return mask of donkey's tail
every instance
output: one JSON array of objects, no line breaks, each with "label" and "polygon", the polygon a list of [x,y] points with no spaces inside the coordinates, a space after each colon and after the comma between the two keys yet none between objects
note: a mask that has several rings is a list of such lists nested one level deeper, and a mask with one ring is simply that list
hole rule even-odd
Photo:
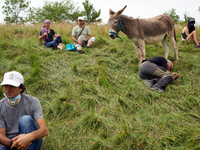
[{"label": "donkey's tail", "polygon": [[175,28],[174,30],[174,38],[177,44],[176,33]]}]

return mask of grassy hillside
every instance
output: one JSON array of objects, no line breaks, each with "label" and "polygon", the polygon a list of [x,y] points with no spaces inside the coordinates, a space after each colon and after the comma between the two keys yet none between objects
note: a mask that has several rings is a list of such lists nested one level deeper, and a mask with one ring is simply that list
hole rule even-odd
[{"label": "grassy hillside", "polygon": [[[29,26],[17,25],[19,26],[0,25],[0,81],[3,81],[3,74],[8,71],[15,70],[21,72],[25,78],[25,84],[27,89],[25,93],[37,97],[41,102],[45,119],[49,132],[49,136],[44,138],[42,150],[78,150],[115,149],[168,149],[179,150],[191,149],[195,150],[200,149],[200,108],[200,50],[194,48],[194,43],[182,43],[180,37],[182,26],[177,25],[176,29],[179,51],[179,59],[178,63],[174,65],[174,72],[180,73],[180,78],[168,86],[165,93],[161,93],[150,90],[144,87],[143,82],[138,76],[138,59],[134,47],[125,35],[120,32],[123,42],[118,39],[113,40],[108,37],[109,27],[106,25],[89,25],[91,32],[96,37],[96,41],[93,47],[86,49],[84,54],[80,54],[73,52],[65,52],[45,47],[38,42],[39,33],[43,24]],[[71,34],[73,25],[67,24],[54,24],[50,27],[62,35],[65,44],[72,43]],[[146,46],[146,58],[157,56],[164,56],[164,50],[161,44]],[[169,58],[170,60],[174,61],[174,53],[171,47]],[[0,98],[4,98],[2,87],[0,87]],[[200,38],[200,29],[198,26],[197,30]]]}]

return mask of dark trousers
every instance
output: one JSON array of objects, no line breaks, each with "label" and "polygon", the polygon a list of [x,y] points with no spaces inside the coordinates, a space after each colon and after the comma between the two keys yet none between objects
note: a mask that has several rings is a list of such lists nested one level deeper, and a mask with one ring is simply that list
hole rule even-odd
[{"label": "dark trousers", "polygon": [[155,64],[148,61],[144,61],[146,62],[142,63],[139,69],[139,77],[143,79],[150,80],[150,82],[154,85],[151,87],[157,87],[163,89],[165,89],[168,84],[174,80],[173,77],[173,76],[169,71],[168,72],[166,68],[158,66]]},{"label": "dark trousers", "polygon": [[47,47],[57,47],[61,42],[62,44],[62,38],[60,37],[58,37],[54,40],[56,41],[53,41],[43,44]]}]

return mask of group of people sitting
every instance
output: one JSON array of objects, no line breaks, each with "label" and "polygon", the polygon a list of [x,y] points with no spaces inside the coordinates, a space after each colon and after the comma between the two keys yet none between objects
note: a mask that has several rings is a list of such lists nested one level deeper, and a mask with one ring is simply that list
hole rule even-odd
[{"label": "group of people sitting", "polygon": [[[38,99],[32,96],[23,93],[26,89],[24,85],[24,78],[22,74],[16,71],[12,71],[4,74],[4,77],[1,86],[3,87],[4,95],[5,96],[0,102],[0,150],[27,150],[25,149],[34,150],[40,150],[42,143],[42,138],[48,135],[48,131],[43,116],[42,108],[40,103]],[[144,80],[144,85],[154,91],[164,92],[167,85],[178,78],[179,74],[175,72],[170,72],[173,68],[173,63],[163,57],[158,56],[143,61],[139,68],[139,77]],[[78,51],[81,51],[83,46],[89,47],[95,42],[95,38],[92,36],[90,31],[88,27],[84,26],[84,20],[81,16],[78,19],[78,26],[74,27],[72,33],[72,38]],[[54,30],[50,29],[50,20],[46,19],[44,25],[40,33],[39,39],[44,41],[44,45],[47,47],[56,47],[59,49],[64,50],[66,45],[62,44],[62,39],[60,35],[55,33]],[[185,41],[192,41],[192,40],[196,42],[196,47],[200,49],[200,42],[198,41],[197,34],[194,27],[195,22],[194,18],[190,18],[188,22],[188,26],[183,29],[182,34],[182,40]],[[57,38],[54,40],[53,38]]]},{"label": "group of people sitting", "polygon": [[[77,21],[78,23],[78,25],[73,28],[72,33],[72,39],[75,43],[74,44],[75,47],[79,53],[83,53],[82,47],[89,48],[95,41],[95,37],[92,37],[92,35],[89,28],[86,26],[85,25],[85,21],[83,17],[78,17]],[[66,51],[65,48],[65,44],[62,43],[62,39],[60,34],[56,34],[54,30],[52,29],[50,29],[50,23],[51,23],[49,19],[48,19],[44,21],[44,25],[40,33],[39,40],[43,40],[46,47],[55,47],[61,50]],[[54,39],[55,37],[55,41]]]},{"label": "group of people sitting", "polygon": [[[78,52],[82,53],[82,47],[89,48],[95,41],[95,37],[92,37],[92,35],[89,28],[86,26],[85,25],[85,21],[83,17],[78,17],[77,21],[78,23],[78,25],[73,28],[72,33],[72,40],[75,42],[74,45]],[[52,29],[50,29],[50,20],[48,19],[44,21],[44,25],[40,33],[39,40],[43,40],[46,47],[55,47],[61,50],[65,51],[65,44],[62,43],[62,39],[60,34],[56,34],[54,30]],[[195,23],[195,19],[191,17],[188,21],[187,26],[182,30],[182,34],[181,35],[182,41],[186,41],[190,42],[194,41],[196,44],[195,48],[200,48],[200,42],[198,39],[197,32],[194,25]],[[55,41],[54,39],[55,37]]]}]

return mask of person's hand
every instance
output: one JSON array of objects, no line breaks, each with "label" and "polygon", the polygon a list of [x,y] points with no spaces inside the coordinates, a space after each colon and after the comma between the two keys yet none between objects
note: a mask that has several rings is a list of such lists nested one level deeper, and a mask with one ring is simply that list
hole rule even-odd
[{"label": "person's hand", "polygon": [[12,143],[11,149],[16,148],[19,150],[25,150],[29,148],[29,147],[32,143],[32,141],[30,141],[30,139],[29,134],[21,134],[19,135],[13,139],[12,138],[13,145]]},{"label": "person's hand", "polygon": [[179,78],[179,74],[174,72],[174,73],[171,74],[174,76],[174,80],[177,80],[175,79]]},{"label": "person's hand", "polygon": [[61,37],[61,35],[59,34],[57,34],[57,37]]},{"label": "person's hand", "polygon": [[43,35],[43,36],[47,36],[48,34],[46,31]]},{"label": "person's hand", "polygon": [[82,42],[78,41],[78,44],[82,46],[84,44]]}]

